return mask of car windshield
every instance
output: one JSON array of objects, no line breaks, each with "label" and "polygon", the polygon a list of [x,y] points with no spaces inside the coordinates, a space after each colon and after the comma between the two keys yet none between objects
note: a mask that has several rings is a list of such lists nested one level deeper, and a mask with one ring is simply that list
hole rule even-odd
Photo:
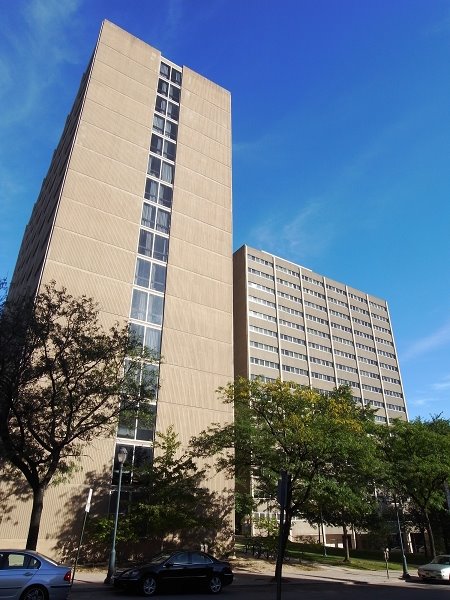
[{"label": "car windshield", "polygon": [[148,562],[155,564],[156,563],[161,563],[170,558],[171,554],[167,553],[160,553],[156,555]]},{"label": "car windshield", "polygon": [[446,565],[450,565],[450,556],[444,555],[440,556],[438,556],[433,559],[432,562],[434,564]]}]

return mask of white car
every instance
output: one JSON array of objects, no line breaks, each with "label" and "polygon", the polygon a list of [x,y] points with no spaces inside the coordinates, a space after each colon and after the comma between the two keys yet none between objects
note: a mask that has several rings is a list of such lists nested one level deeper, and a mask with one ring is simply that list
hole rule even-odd
[{"label": "white car", "polygon": [[450,581],[450,555],[438,555],[429,563],[419,567],[418,572],[419,577],[424,581],[431,580]]},{"label": "white car", "polygon": [[66,600],[70,592],[71,584],[71,569],[56,562],[36,552],[28,550],[0,550],[0,600],[6,599],[11,600]]}]

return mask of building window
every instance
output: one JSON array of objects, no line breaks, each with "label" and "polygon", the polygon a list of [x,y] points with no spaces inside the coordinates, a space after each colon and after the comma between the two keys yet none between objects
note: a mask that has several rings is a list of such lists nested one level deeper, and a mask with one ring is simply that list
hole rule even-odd
[{"label": "building window", "polygon": [[169,234],[170,231],[171,215],[169,212],[158,208],[156,224],[156,230],[164,233]]},{"label": "building window", "polygon": [[176,121],[180,120],[179,119],[179,106],[171,102],[169,102],[167,106],[167,116]]},{"label": "building window", "polygon": [[173,183],[173,175],[174,169],[173,165],[167,164],[169,163],[162,162],[161,179],[164,181],[168,183]]},{"label": "building window", "polygon": [[155,229],[163,233],[169,234],[170,230],[171,215],[168,211],[158,208],[147,203],[143,203],[143,208],[141,222],[142,225],[151,229]]},{"label": "building window", "polygon": [[146,203],[144,203],[143,208],[141,222],[142,225],[151,229],[155,229],[156,215],[156,207]]},{"label": "building window", "polygon": [[179,103],[180,101],[180,88],[178,88],[172,85],[170,85],[169,96],[169,98],[175,102]]},{"label": "building window", "polygon": [[163,150],[163,139],[157,135],[152,133],[150,149],[153,153],[161,155]]},{"label": "building window", "polygon": [[138,253],[152,258],[153,240],[153,233],[141,229],[140,232],[138,249]]},{"label": "building window", "polygon": [[170,66],[165,63],[161,62],[160,67],[160,75],[168,79],[170,78]]},{"label": "building window", "polygon": [[182,80],[182,73],[172,68],[171,75],[171,81],[181,86]]},{"label": "building window", "polygon": [[178,126],[174,123],[170,121],[166,121],[165,126],[164,132],[166,136],[174,140],[178,139],[177,138]]},{"label": "building window", "polygon": [[169,89],[169,83],[161,79],[159,79],[158,82],[158,93],[163,95],[166,96],[168,95]]},{"label": "building window", "polygon": [[153,156],[150,156],[149,159],[148,170],[148,174],[153,176],[157,178],[160,178],[161,166],[161,160]]},{"label": "building window", "polygon": [[148,301],[147,322],[152,323],[158,325],[162,325],[162,320],[164,301],[164,297],[152,294],[148,294]]},{"label": "building window", "polygon": [[172,200],[173,192],[171,187],[161,184],[156,181],[151,179],[147,179],[146,184],[144,196],[147,199],[164,206],[170,208],[172,204]]},{"label": "building window", "polygon": [[169,239],[158,235],[155,235],[153,255],[154,258],[165,262],[167,261],[168,255]]},{"label": "building window", "polygon": [[165,122],[163,117],[156,115],[154,115],[153,124],[153,129],[159,133],[163,134],[164,132],[164,124]]},{"label": "building window", "polygon": [[172,142],[165,140],[163,146],[163,156],[168,159],[173,161],[175,160],[176,152],[176,145]]},{"label": "building window", "polygon": [[147,309],[147,293],[139,290],[134,289],[133,292],[132,299],[131,318],[136,319],[142,321],[146,321]]},{"label": "building window", "polygon": [[166,276],[166,268],[161,265],[153,264],[152,269],[150,283],[149,287],[153,290],[161,292],[165,292]]},{"label": "building window", "polygon": [[157,112],[164,115],[166,114],[167,106],[168,103],[166,99],[162,97],[157,95],[155,104],[155,108],[156,112]]},{"label": "building window", "polygon": [[141,287],[148,288],[160,292],[165,292],[166,270],[166,266],[160,265],[138,258],[137,261],[135,279],[135,284]]}]

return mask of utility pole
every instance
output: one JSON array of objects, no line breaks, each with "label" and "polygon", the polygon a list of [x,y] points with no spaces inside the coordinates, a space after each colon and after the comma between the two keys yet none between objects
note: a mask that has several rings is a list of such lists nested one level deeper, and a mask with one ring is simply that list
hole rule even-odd
[{"label": "utility pole", "polygon": [[281,561],[283,542],[283,534],[285,518],[285,511],[287,507],[287,504],[291,482],[291,476],[283,469],[280,474],[280,478],[278,481],[278,492],[277,497],[280,507],[279,537],[278,546],[278,560],[280,560],[280,568],[277,574],[276,587],[276,600],[281,600],[282,567],[282,559]]}]

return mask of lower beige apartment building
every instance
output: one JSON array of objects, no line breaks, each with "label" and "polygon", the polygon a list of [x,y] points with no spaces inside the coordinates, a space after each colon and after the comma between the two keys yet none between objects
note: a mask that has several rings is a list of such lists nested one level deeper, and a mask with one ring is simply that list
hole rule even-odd
[{"label": "lower beige apartment building", "polygon": [[[388,424],[391,419],[407,419],[407,411],[392,327],[387,302],[383,300],[313,272],[309,269],[273,255],[244,245],[234,253],[234,367],[236,376],[273,380],[278,378],[328,392],[341,385],[349,385],[356,402],[376,408],[376,421]],[[292,535],[319,535],[304,522],[297,521],[293,528]],[[267,514],[268,509],[262,504],[259,509],[261,515]],[[336,539],[341,535],[337,530],[329,533]]]},{"label": "lower beige apartment building", "polygon": [[[117,448],[125,446],[129,452],[124,470],[124,494],[135,466],[152,458],[154,435],[172,425],[183,445],[213,422],[230,422],[234,411],[217,398],[216,389],[233,380],[231,145],[230,92],[188,68],[171,62],[156,49],[106,20],[102,25],[98,40],[26,229],[10,288],[11,298],[25,292],[34,295],[52,279],[72,295],[93,297],[99,303],[101,323],[107,329],[115,322],[129,323],[144,345],[161,356],[158,397],[153,402],[155,426],[119,426],[116,438],[100,439],[87,448],[79,470],[68,482],[49,488],[45,498],[38,550],[55,557],[61,547],[62,531],[79,531],[88,490],[93,487],[93,503],[99,502],[99,481],[112,482]],[[26,541],[31,503],[27,495],[12,495],[8,485],[0,483],[1,498],[10,497],[0,519],[0,547],[23,547]],[[232,488],[231,482],[214,473],[208,482],[211,489],[221,494]],[[114,512],[114,484],[110,511]],[[109,498],[100,499],[107,508]]]}]

